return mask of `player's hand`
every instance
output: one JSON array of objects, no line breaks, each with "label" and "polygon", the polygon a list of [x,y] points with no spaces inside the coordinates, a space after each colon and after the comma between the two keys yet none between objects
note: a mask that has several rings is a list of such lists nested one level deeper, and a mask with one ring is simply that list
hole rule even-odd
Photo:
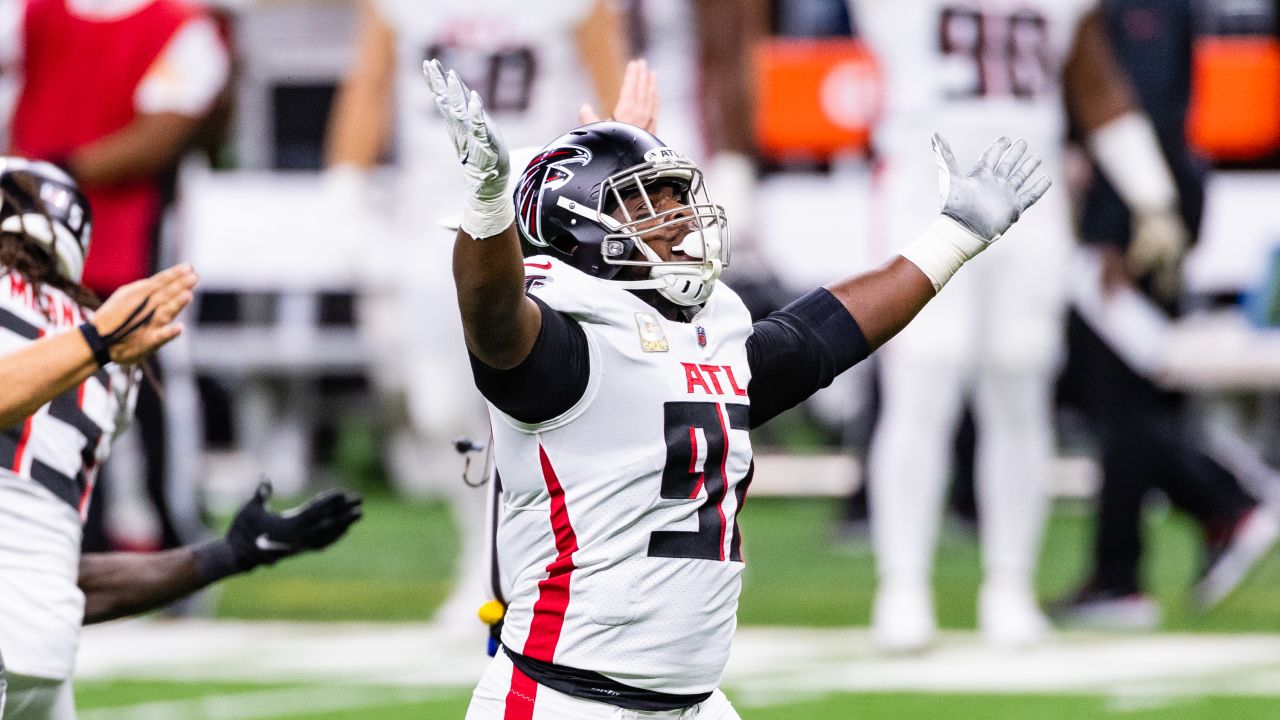
[{"label": "player's hand", "polygon": [[1189,233],[1177,212],[1168,211],[1134,214],[1131,241],[1125,257],[1127,268],[1134,278],[1151,277],[1153,291],[1161,300],[1170,301],[1176,299],[1181,283],[1181,262],[1189,243]]},{"label": "player's hand", "polygon": [[935,132],[932,137],[934,151],[939,168],[939,182],[943,201],[942,214],[951,218],[985,243],[991,243],[1010,228],[1025,211],[1041,198],[1051,185],[1051,180],[1044,174],[1031,178],[1041,163],[1040,157],[1027,151],[1027,143],[1020,139],[1013,143],[1006,137],[997,138],[984,152],[973,168],[966,175],[961,175],[954,154],[944,138]]},{"label": "player's hand", "polygon": [[[627,63],[618,101],[612,114],[612,119],[639,127],[652,134],[656,132],[660,103],[655,72],[650,70],[645,59],[633,59]],[[590,104],[583,104],[580,109],[580,123],[585,124],[601,121],[601,117]]]},{"label": "player's hand", "polygon": [[457,156],[462,165],[468,193],[467,207],[462,216],[461,228],[474,238],[486,238],[497,234],[515,222],[513,202],[506,192],[509,169],[509,155],[502,138],[485,111],[479,95],[466,87],[454,70],[445,71],[440,62],[434,59],[423,62],[423,71],[437,108],[443,117]]},{"label": "player's hand", "polygon": [[198,278],[191,266],[183,264],[172,267],[145,279],[130,283],[116,290],[95,312],[92,323],[102,338],[107,340],[111,360],[122,365],[136,364],[183,332],[183,324],[176,322],[176,317],[192,300]]},{"label": "player's hand", "polygon": [[362,515],[362,498],[356,494],[333,491],[322,493],[302,506],[277,514],[267,508],[266,504],[272,493],[271,483],[264,479],[259,485],[253,498],[242,507],[235,517],[225,539],[234,552],[237,570],[246,571],[262,564],[270,565],[281,559],[304,551],[323,549],[338,540]]}]

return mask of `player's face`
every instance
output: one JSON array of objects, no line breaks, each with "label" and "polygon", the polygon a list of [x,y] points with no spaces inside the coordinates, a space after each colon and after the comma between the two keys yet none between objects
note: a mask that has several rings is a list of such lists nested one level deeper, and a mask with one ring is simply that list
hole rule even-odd
[{"label": "player's face", "polygon": [[[626,222],[628,213],[630,218],[650,217],[652,219],[639,223],[635,228],[645,242],[664,262],[693,259],[682,251],[673,249],[694,229],[691,215],[686,209],[683,214],[689,218],[689,222],[673,223],[658,227],[671,220],[660,216],[665,212],[687,206],[687,198],[683,188],[676,182],[657,183],[647,194],[648,202],[638,193],[623,199],[626,214],[621,207],[609,213],[616,219]],[[632,267],[627,271],[639,271],[638,277],[647,276],[648,268]],[[642,259],[640,251],[636,249],[633,259]]]}]

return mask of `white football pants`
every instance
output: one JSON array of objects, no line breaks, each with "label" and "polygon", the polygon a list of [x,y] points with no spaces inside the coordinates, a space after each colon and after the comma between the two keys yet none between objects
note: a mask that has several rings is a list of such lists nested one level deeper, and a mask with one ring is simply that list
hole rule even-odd
[{"label": "white football pants", "polygon": [[[482,677],[473,695],[465,720],[643,720],[651,718],[664,718],[671,720],[741,720],[723,692],[717,690],[704,702],[682,710],[664,711],[636,711],[619,708],[605,703],[573,697],[534,683],[514,668],[509,658],[500,651]],[[513,686],[513,670],[518,677]],[[531,698],[528,688],[534,689]]]},{"label": "white football pants", "polygon": [[[880,582],[923,588],[929,584],[952,453],[953,439],[968,384],[965,369],[954,364],[917,362],[888,353],[882,359],[883,410],[872,442],[870,467],[873,540]],[[981,518],[981,544],[986,583],[1015,590],[1030,590],[1046,514],[1052,457],[1049,371],[981,369],[972,385],[977,438],[976,479]]]},{"label": "white football pants", "polygon": [[5,720],[76,720],[72,683],[70,680],[56,680],[37,678],[9,673],[7,677],[8,683],[7,698],[0,712]]},{"label": "white football pants", "polygon": [[[1064,193],[1051,193],[996,243],[964,266],[908,326],[877,353],[882,367],[882,409],[870,450],[872,533],[881,587],[900,582],[899,588],[928,587],[950,466],[952,443],[964,400],[971,400],[977,432],[976,480],[986,587],[1030,592],[1047,509],[1049,478],[1052,466],[1051,383],[1062,354],[1066,261],[1071,244],[1069,215]],[[924,142],[888,163],[877,188],[886,238],[897,248],[917,236],[928,222],[920,213],[935,203],[933,173]],[[951,139],[955,147],[981,148],[987,141],[958,134]],[[1058,177],[1059,159],[1049,156],[1042,169]]]}]

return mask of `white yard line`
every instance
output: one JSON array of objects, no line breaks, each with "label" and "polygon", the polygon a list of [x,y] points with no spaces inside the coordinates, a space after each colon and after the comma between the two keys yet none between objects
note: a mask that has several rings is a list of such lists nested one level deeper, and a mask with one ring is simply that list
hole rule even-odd
[{"label": "white yard line", "polygon": [[218,694],[180,700],[149,702],[131,705],[80,711],[79,720],[241,720],[262,720],[286,717],[306,717],[319,713],[393,706],[428,700],[442,692],[438,690],[391,688],[320,686],[322,687],[290,688]]},{"label": "white yard line", "polygon": [[[863,691],[1105,695],[1122,705],[1159,702],[1162,697],[1200,695],[1280,696],[1280,635],[1060,635],[1055,643],[1024,652],[1004,652],[985,647],[974,633],[945,633],[939,647],[924,656],[887,658],[874,653],[866,630],[740,627],[724,683],[743,704],[776,703],[779,698]],[[222,681],[333,683],[415,688],[464,688],[472,686],[488,662],[482,651],[482,631],[449,631],[427,625],[263,623],[196,620],[150,620],[91,627],[85,631],[77,678],[93,680],[119,678]]]}]

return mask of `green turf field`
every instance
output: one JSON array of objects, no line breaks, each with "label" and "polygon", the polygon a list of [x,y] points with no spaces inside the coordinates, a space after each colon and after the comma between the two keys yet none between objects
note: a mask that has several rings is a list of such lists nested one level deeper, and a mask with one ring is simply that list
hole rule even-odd
[{"label": "green turf field", "polygon": [[[405,621],[425,619],[446,594],[459,544],[446,510],[441,504],[401,501],[384,496],[369,498],[366,517],[343,542],[324,554],[310,556],[225,582],[218,599],[219,616],[252,619]],[[868,621],[874,588],[872,556],[867,542],[836,541],[837,501],[821,499],[754,498],[740,517],[748,568],[739,616],[742,623],[814,626],[864,625]],[[1148,516],[1148,551],[1146,574],[1165,611],[1165,630],[1280,632],[1280,554],[1267,560],[1244,588],[1214,613],[1201,616],[1188,611],[1185,593],[1197,574],[1199,547],[1194,526],[1175,514],[1153,510]],[[1082,576],[1089,545],[1090,518],[1086,507],[1076,503],[1060,503],[1049,524],[1040,573],[1041,596],[1052,600],[1075,586]],[[935,574],[940,625],[949,628],[972,628],[975,622],[974,598],[981,574],[975,538],[944,532]]]},{"label": "green turf field", "polygon": [[[252,717],[264,720],[419,720],[463,717],[469,695],[464,691],[442,693],[434,691],[407,691],[403,688],[358,686],[321,688],[317,686],[123,682],[106,684],[82,683],[76,694],[81,720],[234,720]],[[1277,717],[1276,698],[1195,697],[1149,703],[1145,701],[1119,701],[1107,697],[1072,695],[1036,695],[841,693],[817,699],[758,706],[737,705],[743,720],[846,720],[850,718],[873,720],[1072,720],[1114,718],[1130,720],[1264,720]],[[307,709],[299,713],[287,709],[291,699],[302,697],[313,699],[318,695],[331,694],[335,705],[360,703],[359,709],[326,711]],[[735,688],[726,689],[732,698]]]},{"label": "green turf field", "polygon": [[[369,501],[365,520],[330,553],[305,558],[225,583],[215,610],[221,618],[396,622],[422,621],[445,596],[458,543],[446,510],[440,505],[374,496]],[[896,691],[780,693],[752,687],[726,687],[745,720],[854,718],[1035,720],[1059,718],[1210,719],[1280,718],[1280,666],[1275,667],[1273,683],[1265,667],[1257,682],[1276,691],[1215,693],[1215,684],[1153,690],[1029,694],[1012,690],[1006,694]],[[866,625],[873,590],[872,558],[865,542],[834,540],[839,504],[828,499],[752,499],[741,519],[748,565],[739,618],[748,626],[844,627]],[[211,682],[150,678],[81,680],[76,691],[84,720],[227,720],[461,718],[468,694],[468,688],[368,684]],[[1183,597],[1199,562],[1194,528],[1181,518],[1157,511],[1149,514],[1147,576],[1165,611],[1166,629],[1193,633],[1280,632],[1280,557],[1270,557],[1241,591],[1211,615],[1191,614]],[[975,539],[949,530],[940,551],[936,584],[941,625],[948,628],[972,628],[979,564]],[[1050,599],[1073,587],[1082,575],[1090,521],[1084,507],[1066,502],[1056,508],[1047,535],[1040,579],[1041,595]]]}]

